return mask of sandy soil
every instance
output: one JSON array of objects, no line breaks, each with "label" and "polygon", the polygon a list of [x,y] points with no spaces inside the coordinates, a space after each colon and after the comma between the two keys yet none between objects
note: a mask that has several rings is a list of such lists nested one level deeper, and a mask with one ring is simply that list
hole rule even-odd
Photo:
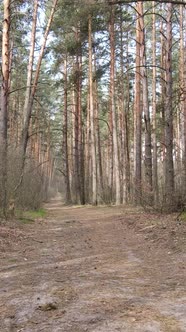
[{"label": "sandy soil", "polygon": [[[37,331],[52,332],[114,332],[118,331],[137,332],[179,332],[186,331],[186,284],[184,243],[185,223],[177,221],[173,215],[164,217],[156,215],[151,215],[129,207],[64,207],[59,200],[55,200],[46,205],[48,212],[47,220],[38,220],[33,223],[20,226],[16,225],[11,229],[9,238],[0,254],[0,332],[33,332]],[[0,235],[6,234],[4,229]]]}]

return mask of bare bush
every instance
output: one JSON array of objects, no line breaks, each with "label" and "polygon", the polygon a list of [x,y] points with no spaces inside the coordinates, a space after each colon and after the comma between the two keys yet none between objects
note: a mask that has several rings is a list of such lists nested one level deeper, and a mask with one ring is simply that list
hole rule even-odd
[{"label": "bare bush", "polygon": [[[48,197],[49,182],[44,166],[38,164],[38,162],[30,158],[26,159],[23,173],[22,174],[21,159],[20,155],[17,150],[9,149],[8,156],[7,179],[7,202],[11,202],[14,201],[14,207],[25,209],[37,209],[45,199],[46,201]],[[2,208],[3,187],[1,186],[2,180],[0,175],[0,208]],[[51,196],[51,190],[50,193]],[[7,206],[8,209],[8,203]]]}]

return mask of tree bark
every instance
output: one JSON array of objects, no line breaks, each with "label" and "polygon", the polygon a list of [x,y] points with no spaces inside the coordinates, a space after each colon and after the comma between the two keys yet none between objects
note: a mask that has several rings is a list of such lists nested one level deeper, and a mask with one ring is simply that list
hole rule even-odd
[{"label": "tree bark", "polygon": [[183,176],[182,187],[184,203],[186,203],[186,41],[185,43],[186,34],[184,33],[185,29],[185,22],[186,16],[185,18],[184,12],[185,12],[183,7],[181,4],[180,9],[180,86],[181,110],[181,120],[183,124],[182,123],[181,133],[183,138],[181,143],[182,151]]},{"label": "tree bark", "polygon": [[77,96],[78,112],[78,121],[79,133],[78,144],[79,162],[79,179],[80,197],[80,201],[83,206],[85,203],[85,178],[84,159],[84,135],[82,119],[82,46],[80,46],[79,51],[78,71],[79,72],[78,79],[78,92]]},{"label": "tree bark", "polygon": [[[162,69],[161,72],[161,87],[160,85],[161,91],[161,142],[162,154],[161,156],[163,169],[162,170],[162,175],[165,174],[165,156],[166,152],[165,143],[165,106],[166,86],[166,77],[165,73],[166,59],[166,52],[165,48],[166,42],[164,33],[165,27],[163,19],[162,18],[160,27],[161,39],[161,56],[160,65]],[[165,180],[164,178],[162,185],[162,188],[165,184]],[[162,4],[162,11],[163,9],[164,8]]]},{"label": "tree bark", "polygon": [[0,168],[1,176],[0,174],[1,184],[1,188],[2,192],[0,193],[2,198],[0,202],[2,206],[4,217],[6,217],[7,205],[7,127],[8,107],[8,103],[9,81],[9,59],[10,55],[9,44],[10,19],[10,0],[4,0],[4,16],[3,23],[2,46],[2,74],[1,97],[0,121]]},{"label": "tree bark", "polygon": [[116,110],[115,105],[115,34],[114,29],[115,11],[113,6],[112,5],[110,12],[109,32],[110,42],[110,53],[111,51],[110,60],[110,98],[112,117],[113,140],[113,151],[114,169],[115,187],[115,191],[116,195],[115,200],[116,205],[122,204],[121,203],[121,194],[120,179],[120,175],[119,154],[118,147],[117,126]]},{"label": "tree bark", "polygon": [[165,164],[165,206],[167,210],[173,210],[174,184],[174,178],[173,155],[173,118],[172,99],[172,95],[173,91],[172,86],[172,32],[172,20],[173,6],[170,2],[167,6],[167,24],[166,22],[167,29],[166,38],[167,36],[166,45],[166,89],[165,112],[165,143],[166,147]]},{"label": "tree bark", "polygon": [[89,15],[88,24],[88,33],[89,53],[89,90],[90,106],[89,104],[90,110],[90,116],[91,136],[91,149],[92,169],[92,203],[93,205],[97,205],[97,170],[96,155],[96,151],[95,130],[95,121],[94,110],[93,89],[93,78],[92,57],[92,20],[91,15]]},{"label": "tree bark", "polygon": [[152,114],[153,121],[152,119],[153,131],[152,137],[153,145],[153,186],[154,200],[155,206],[158,202],[158,173],[157,152],[157,137],[156,130],[157,132],[156,123],[156,73],[156,26],[155,5],[155,1],[153,1],[153,9],[152,36],[152,63],[153,67],[152,74]]},{"label": "tree bark", "polygon": [[[97,192],[100,190],[99,196],[101,196],[101,198],[104,202],[105,201],[104,196],[104,183],[103,178],[104,178],[103,174],[102,155],[100,131],[99,116],[99,108],[98,95],[98,91],[97,80],[95,76],[93,83],[93,95],[95,114],[95,129],[96,137],[95,141],[97,149],[97,161],[98,165],[97,176],[97,182],[100,183],[100,188],[98,189],[97,187]],[[96,74],[96,55],[94,50],[94,71]]]},{"label": "tree bark", "polygon": [[[126,93],[125,94],[124,75],[124,62],[123,51],[124,53],[123,44],[123,30],[122,23],[123,25],[122,12],[122,8],[120,8],[121,12],[120,13],[120,97],[121,119],[121,129],[122,153],[122,157],[123,161],[122,165],[123,169],[122,171],[123,175],[123,181],[122,185],[123,189],[123,193],[122,202],[125,204],[129,202],[130,192],[130,170],[129,149],[129,143],[128,122],[127,112],[128,110],[128,102],[129,104],[128,96],[125,100]],[[127,91],[127,92],[129,95],[129,91]],[[129,86],[126,88],[129,89]],[[126,47],[128,48],[128,44]],[[127,84],[128,85],[128,81]]]},{"label": "tree bark", "polygon": [[90,165],[91,145],[91,141],[90,134],[91,136],[90,127],[90,104],[89,91],[89,87],[88,85],[87,100],[87,106],[86,123],[85,142],[85,186],[86,198],[86,202],[90,202],[90,190],[91,192],[90,185]]},{"label": "tree bark", "polygon": [[141,184],[141,131],[142,127],[141,122],[142,113],[141,106],[141,87],[140,80],[141,82],[140,69],[140,63],[141,65],[140,59],[141,37],[140,28],[141,30],[140,22],[141,10],[141,6],[139,1],[136,6],[137,11],[136,32],[136,63],[135,82],[135,86],[134,109],[134,200],[135,204],[140,204],[141,202],[142,191]]},{"label": "tree bark", "polygon": [[65,168],[64,172],[65,176],[65,181],[66,189],[65,187],[66,197],[66,204],[71,204],[71,193],[70,186],[69,167],[69,162],[68,143],[68,94],[67,75],[67,56],[65,56],[64,63],[64,119],[63,124],[64,122],[63,129],[63,144],[64,160],[64,164]]},{"label": "tree bark", "polygon": [[141,63],[142,87],[143,99],[142,97],[143,103],[143,110],[145,126],[145,183],[146,191],[147,195],[146,200],[148,200],[148,203],[152,204],[152,161],[151,140],[151,126],[149,108],[148,84],[148,82],[146,64],[146,44],[144,20],[143,9],[143,3],[141,0],[138,7],[140,18],[139,17],[141,40],[140,44],[141,48]]},{"label": "tree bark", "polygon": [[74,179],[76,195],[76,201],[79,201],[83,206],[85,203],[85,187],[84,181],[85,183],[84,174],[85,170],[84,169],[84,155],[83,138],[82,115],[82,104],[81,106],[82,93],[82,47],[80,39],[80,22],[79,25],[75,30],[75,35],[76,41],[79,45],[76,51],[75,64],[75,119],[74,117],[75,122],[74,124],[75,128],[74,135],[75,133],[74,152],[74,167],[75,179]]},{"label": "tree bark", "polygon": [[34,53],[35,47],[35,40],[36,32],[37,20],[38,4],[38,0],[34,0],[33,18],[32,22],[31,41],[29,59],[28,63],[27,78],[27,84],[25,98],[23,113],[23,117],[25,123],[26,120],[27,112],[29,104],[31,91],[32,78],[33,70]]}]

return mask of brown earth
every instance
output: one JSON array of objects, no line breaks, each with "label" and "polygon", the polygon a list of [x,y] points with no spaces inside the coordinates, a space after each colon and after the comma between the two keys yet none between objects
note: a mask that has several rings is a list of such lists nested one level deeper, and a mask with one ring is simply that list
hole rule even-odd
[{"label": "brown earth", "polygon": [[185,237],[185,222],[177,221],[175,215],[164,216],[149,214],[131,207],[65,207],[59,200],[55,200],[46,206],[48,213],[46,220],[38,220],[31,224],[9,224],[0,228],[0,332],[33,332],[37,331],[52,332],[114,332],[118,331],[135,332],[177,332],[186,331],[186,285],[184,241]]}]

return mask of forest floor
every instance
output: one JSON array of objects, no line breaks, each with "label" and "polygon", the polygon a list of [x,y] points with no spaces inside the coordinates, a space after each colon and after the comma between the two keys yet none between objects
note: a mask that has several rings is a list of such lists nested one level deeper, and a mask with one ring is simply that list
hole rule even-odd
[{"label": "forest floor", "polygon": [[33,332],[37,331],[50,332],[119,332],[177,332],[186,331],[186,279],[185,248],[186,222],[176,220],[176,215],[161,215],[146,213],[140,209],[135,209],[131,207],[119,207],[63,206],[60,200],[55,199],[46,205],[47,213],[47,218],[28,223],[13,222],[0,227],[0,332]]}]

